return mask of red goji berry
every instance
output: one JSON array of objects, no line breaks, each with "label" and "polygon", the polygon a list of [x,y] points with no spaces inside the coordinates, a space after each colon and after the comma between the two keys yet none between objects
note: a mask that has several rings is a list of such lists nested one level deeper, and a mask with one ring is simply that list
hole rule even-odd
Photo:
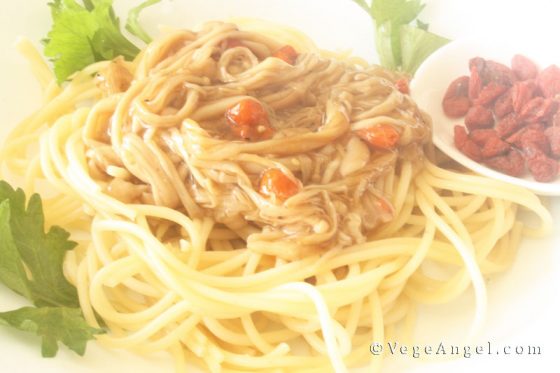
[{"label": "red goji berry", "polygon": [[532,79],[536,78],[538,73],[538,69],[536,65],[533,61],[526,57],[519,54],[513,56],[511,63],[512,70],[516,77],[520,80],[525,80]]}]

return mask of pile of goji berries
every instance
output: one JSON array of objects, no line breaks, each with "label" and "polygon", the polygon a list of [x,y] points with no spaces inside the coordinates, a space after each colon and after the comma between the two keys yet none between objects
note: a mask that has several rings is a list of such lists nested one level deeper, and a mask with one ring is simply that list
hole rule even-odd
[{"label": "pile of goji berries", "polygon": [[462,76],[453,81],[448,88],[442,102],[444,112],[451,118],[460,118],[464,116],[464,126],[456,125],[454,129],[454,138],[455,146],[470,158],[489,167],[512,176],[523,176],[527,169],[538,182],[551,182],[558,176],[560,152],[560,67],[552,65],[540,71],[535,63],[523,55],[515,55],[511,62],[511,68],[495,61],[475,57],[469,61],[470,76]]}]

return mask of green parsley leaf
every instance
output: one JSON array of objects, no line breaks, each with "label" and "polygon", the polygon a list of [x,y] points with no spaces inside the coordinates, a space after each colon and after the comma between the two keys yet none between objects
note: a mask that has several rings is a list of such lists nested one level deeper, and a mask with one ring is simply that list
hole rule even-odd
[{"label": "green parsley leaf", "polygon": [[126,30],[140,39],[146,43],[151,43],[152,39],[148,33],[142,27],[139,22],[139,18],[140,14],[144,9],[148,7],[157,4],[162,0],[147,0],[136,7],[130,10],[127,20],[126,26]]},{"label": "green parsley leaf", "polygon": [[55,307],[43,307],[39,308],[31,307],[24,307],[17,310],[0,313],[0,324],[8,325],[23,331],[34,333],[42,338],[42,357],[54,357],[58,351],[58,342],[62,343],[82,357],[85,352],[87,342],[103,331],[92,328],[86,323],[79,308]]},{"label": "green parsley leaf", "polygon": [[29,283],[21,258],[14,241],[11,231],[10,220],[11,216],[10,211],[10,200],[5,200],[0,205],[0,238],[0,256],[3,260],[0,260],[0,281],[15,292],[29,299],[33,298]]},{"label": "green parsley leaf", "polygon": [[45,56],[49,57],[54,64],[54,72],[60,84],[72,74],[95,62],[95,56],[90,41],[97,29],[96,21],[87,9],[81,7],[73,0],[59,0],[49,4],[53,18],[53,25],[48,37],[45,41],[45,48],[44,52]]},{"label": "green parsley leaf", "polygon": [[[16,191],[8,183],[1,181],[0,186],[0,198],[2,202],[0,210],[0,231],[3,235],[0,247],[0,258],[7,258],[6,262],[2,264],[0,278],[8,287],[31,300],[36,306],[60,306],[77,307],[79,304],[76,290],[65,278],[62,269],[62,265],[66,252],[74,248],[77,244],[68,240],[69,233],[58,227],[52,227],[46,235],[44,231],[44,219],[41,200],[38,194],[33,195],[26,207],[24,192],[20,189]],[[23,268],[28,269],[28,276]]]},{"label": "green parsley leaf", "polygon": [[52,227],[46,234],[44,230],[44,218],[41,199],[37,194],[33,195],[26,204],[26,197],[21,189],[15,190],[6,182],[0,180],[0,281],[12,290],[33,302],[36,307],[26,307],[8,312],[0,313],[0,324],[8,325],[24,331],[33,332],[42,337],[42,354],[46,357],[56,356],[59,340],[80,355],[84,354],[87,341],[104,331],[88,326],[79,307],[77,291],[64,277],[62,266],[66,252],[74,248],[77,244],[69,240],[69,233],[58,227]]},{"label": "green parsley leaf", "polygon": [[97,60],[109,60],[121,55],[128,60],[133,60],[140,50],[123,35],[120,30],[120,21],[116,16],[112,7],[112,0],[96,0],[94,9],[90,12],[95,20],[96,20],[98,27],[91,40],[91,43]]},{"label": "green parsley leaf", "polygon": [[140,49],[125,37],[121,31],[119,18],[115,14],[112,6],[113,0],[83,0],[84,6],[80,5],[76,0],[55,0],[50,3],[53,25],[45,41],[45,54],[54,64],[54,69],[58,82],[61,83],[74,73],[97,61],[108,60],[121,56],[128,60],[132,60],[139,53]]}]

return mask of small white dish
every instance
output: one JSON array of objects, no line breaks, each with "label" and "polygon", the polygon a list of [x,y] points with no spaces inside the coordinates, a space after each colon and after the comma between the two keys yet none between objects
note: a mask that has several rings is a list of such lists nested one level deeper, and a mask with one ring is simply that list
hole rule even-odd
[{"label": "small white dish", "polygon": [[[418,105],[432,117],[433,123],[433,142],[442,151],[457,162],[479,174],[527,188],[541,195],[560,196],[560,174],[554,182],[544,183],[535,181],[528,172],[524,177],[514,177],[498,172],[472,160],[457,149],[454,144],[454,126],[458,124],[464,124],[464,118],[453,119],[446,116],[442,107],[442,99],[450,83],[461,75],[469,75],[468,61],[475,56],[493,60],[510,66],[513,55],[522,54],[531,59],[542,69],[552,64],[560,65],[560,54],[556,48],[544,48],[537,42],[521,38],[495,38],[488,37],[484,38],[456,40],[443,47],[430,56],[418,69],[411,83],[411,95]],[[506,45],[502,40],[511,40],[512,45]]]}]

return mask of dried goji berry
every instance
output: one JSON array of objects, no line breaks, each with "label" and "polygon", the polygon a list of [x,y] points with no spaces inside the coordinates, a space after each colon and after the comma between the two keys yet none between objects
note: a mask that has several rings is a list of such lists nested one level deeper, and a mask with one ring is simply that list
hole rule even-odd
[{"label": "dried goji berry", "polygon": [[288,45],[284,45],[284,46],[277,50],[272,54],[272,56],[282,60],[287,63],[291,65],[295,65],[296,62],[298,57],[298,53],[297,52],[292,46]]},{"label": "dried goji berry", "polygon": [[481,153],[482,157],[486,159],[507,153],[510,149],[510,145],[498,137],[492,137],[487,140],[482,148]]},{"label": "dried goji berry", "polygon": [[285,200],[299,192],[300,186],[296,179],[286,174],[278,168],[270,168],[262,173],[259,183],[259,193],[266,197],[272,197],[279,201]]},{"label": "dried goji berry", "polygon": [[484,69],[486,61],[484,58],[478,57],[474,57],[469,60],[469,70],[472,71],[474,67],[475,68],[476,68],[479,73]]},{"label": "dried goji berry", "polygon": [[545,130],[545,134],[547,137],[549,142],[551,153],[554,157],[560,157],[560,127],[554,126],[550,127]]},{"label": "dried goji berry", "polygon": [[527,128],[523,127],[509,136],[505,138],[505,141],[512,145],[517,147],[520,148],[521,146],[521,137],[523,133],[526,129]]},{"label": "dried goji berry", "polygon": [[485,60],[484,68],[481,72],[481,76],[483,84],[487,84],[491,82],[495,82],[502,85],[511,86],[515,80],[513,73],[511,69],[505,65],[491,60]]},{"label": "dried goji berry", "polygon": [[556,127],[560,127],[560,111],[558,111],[551,117],[553,118],[549,121],[549,125],[552,126]]},{"label": "dried goji berry", "polygon": [[505,139],[505,141],[519,148],[521,148],[522,147],[521,138],[523,134],[526,130],[532,129],[535,130],[544,131],[544,126],[540,123],[531,123],[521,128],[517,131]]},{"label": "dried goji berry", "polygon": [[532,128],[526,128],[521,135],[520,140],[521,148],[525,148],[529,147],[533,144],[535,146],[546,154],[550,154],[550,145],[547,137],[542,129],[541,130]]},{"label": "dried goji berry", "polygon": [[512,96],[512,90],[511,88],[495,100],[494,107],[494,113],[497,118],[501,118],[513,111]]},{"label": "dried goji berry", "polygon": [[269,139],[273,136],[274,131],[270,124],[269,118],[267,112],[260,102],[247,98],[240,101],[226,111],[225,118],[233,133],[243,139],[254,141]]},{"label": "dried goji berry", "polygon": [[457,124],[454,128],[454,141],[456,148],[463,153],[468,157],[478,162],[482,161],[481,148],[477,144],[470,139],[466,131],[465,127]]},{"label": "dried goji berry", "polygon": [[469,77],[467,76],[461,76],[450,83],[446,92],[444,96],[444,99],[456,97],[468,97]]},{"label": "dried goji berry", "polygon": [[404,78],[400,78],[402,79],[398,79],[395,83],[396,88],[402,93],[405,94],[409,94],[410,92],[408,79]]},{"label": "dried goji berry", "polygon": [[545,98],[546,97],[552,97],[559,93],[560,93],[560,68],[555,65],[551,65],[541,71],[537,77],[537,83]]},{"label": "dried goji berry", "polygon": [[478,69],[476,65],[474,65],[471,69],[471,74],[469,79],[468,90],[468,96],[471,101],[477,99],[482,89],[482,83]]},{"label": "dried goji berry", "polygon": [[550,66],[539,73],[538,66],[524,55],[515,55],[511,61],[511,68],[498,62],[477,57],[472,58],[469,62],[470,77],[462,76],[456,79],[449,85],[442,102],[443,108],[448,116],[457,117],[465,115],[464,123],[466,128],[459,125],[454,127],[454,141],[457,148],[470,158],[478,162],[484,161],[487,166],[512,176],[522,176],[528,167],[536,181],[550,181],[556,178],[560,167],[560,163],[550,157],[560,158],[560,68],[555,65]]},{"label": "dried goji berry", "polygon": [[511,63],[512,70],[516,77],[520,80],[525,80],[532,79],[536,78],[538,73],[538,69],[536,65],[533,61],[526,57],[519,54],[513,56]]},{"label": "dried goji berry", "polygon": [[492,103],[508,89],[507,87],[501,84],[495,82],[491,82],[483,87],[479,93],[477,98],[473,102],[473,104],[486,106]]},{"label": "dried goji berry", "polygon": [[543,182],[550,182],[556,179],[558,172],[558,162],[555,160],[545,156],[527,162],[527,166],[536,181]]},{"label": "dried goji berry", "polygon": [[497,133],[494,129],[478,129],[480,130],[475,130],[469,133],[469,138],[479,146],[481,147],[481,154],[483,158],[490,158],[507,153],[510,149],[510,145],[499,137]]},{"label": "dried goji berry", "polygon": [[490,60],[486,60],[480,57],[475,57],[469,60],[469,70],[472,71],[475,67],[479,74],[482,81],[483,86],[493,81],[494,82],[504,85],[509,86],[514,82],[514,74],[510,68],[502,64],[495,61]]},{"label": "dried goji berry", "polygon": [[530,123],[525,126],[526,129],[532,129],[542,131],[544,131],[545,127],[542,122],[532,122],[534,123]]},{"label": "dried goji berry", "polygon": [[454,130],[454,141],[456,148],[461,149],[469,139],[469,137],[464,126],[459,125],[455,125]]},{"label": "dried goji berry", "polygon": [[448,98],[443,101],[442,105],[444,112],[448,117],[453,118],[460,118],[466,115],[471,105],[470,100],[466,97],[454,97],[452,98]]},{"label": "dried goji berry", "polygon": [[526,80],[528,81],[516,82],[511,89],[511,97],[513,109],[516,113],[520,113],[524,106],[535,96],[537,89],[537,84],[532,80]]},{"label": "dried goji berry", "polygon": [[478,145],[482,147],[483,147],[490,138],[495,138],[499,139],[499,137],[497,133],[494,129],[476,129],[469,133],[469,138],[473,141]]},{"label": "dried goji berry", "polygon": [[468,97],[469,77],[467,76],[461,76],[450,83],[450,84],[443,98],[442,105],[444,111],[446,115],[452,118],[456,118],[463,117],[467,112],[471,105]]},{"label": "dried goji berry", "polygon": [[550,158],[540,149],[535,144],[530,144],[523,149],[523,154],[528,168],[536,181],[543,182],[549,182],[555,179],[558,173],[558,162],[555,160]]},{"label": "dried goji berry", "polygon": [[509,175],[517,177],[521,176],[525,171],[525,163],[523,158],[516,150],[512,149],[508,154],[488,159],[484,163],[491,168]]},{"label": "dried goji berry", "polygon": [[521,111],[519,115],[520,120],[524,121],[528,123],[533,122],[547,121],[555,114],[558,107],[558,103],[556,101],[549,98],[535,97],[525,104]]},{"label": "dried goji berry", "polygon": [[468,157],[477,162],[478,162],[482,161],[481,148],[472,141],[469,138],[459,150],[465,154]]},{"label": "dried goji berry", "polygon": [[500,120],[497,124],[495,128],[498,134],[501,138],[505,138],[509,136],[515,132],[523,126],[523,122],[521,122],[516,114],[512,112]]},{"label": "dried goji berry", "polygon": [[397,145],[401,135],[397,129],[393,126],[389,124],[382,123],[367,128],[363,128],[356,131],[356,133],[360,138],[364,140],[370,145],[377,149],[388,150],[393,149]]},{"label": "dried goji berry", "polygon": [[477,105],[470,108],[466,115],[465,120],[465,124],[467,128],[471,131],[475,129],[491,127],[494,123],[493,115],[491,111],[483,106]]}]

